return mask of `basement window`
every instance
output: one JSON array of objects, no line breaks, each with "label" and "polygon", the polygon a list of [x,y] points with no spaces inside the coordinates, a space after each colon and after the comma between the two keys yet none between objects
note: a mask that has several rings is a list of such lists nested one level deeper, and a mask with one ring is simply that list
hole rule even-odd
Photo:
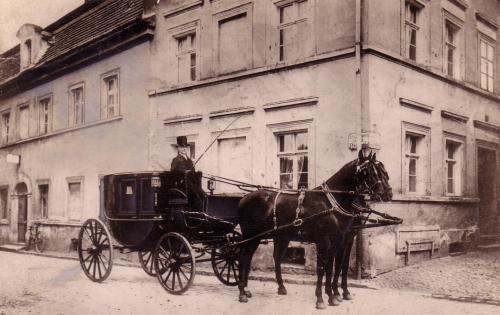
[{"label": "basement window", "polygon": [[305,256],[305,248],[301,247],[288,247],[285,254],[283,259],[282,262],[288,264],[304,266],[306,261]]}]

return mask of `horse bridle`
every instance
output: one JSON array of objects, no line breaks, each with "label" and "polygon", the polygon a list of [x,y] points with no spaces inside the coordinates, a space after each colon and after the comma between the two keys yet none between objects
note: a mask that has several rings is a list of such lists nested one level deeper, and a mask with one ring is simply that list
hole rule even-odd
[{"label": "horse bridle", "polygon": [[[371,196],[375,194],[374,189],[377,185],[383,185],[383,180],[379,174],[375,165],[373,165],[379,162],[374,162],[367,160],[359,164],[359,160],[356,169],[356,174],[355,172],[357,182],[356,187],[356,193],[360,195],[367,194]],[[365,171],[369,174],[365,175],[368,179],[371,175],[375,177],[375,181],[371,184],[366,183],[366,179],[361,181],[360,178],[361,174]]]}]

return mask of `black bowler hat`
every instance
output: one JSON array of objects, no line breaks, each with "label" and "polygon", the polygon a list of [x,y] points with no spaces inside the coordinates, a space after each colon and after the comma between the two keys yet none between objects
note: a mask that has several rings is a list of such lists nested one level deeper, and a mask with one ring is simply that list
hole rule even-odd
[{"label": "black bowler hat", "polygon": [[189,145],[187,141],[187,137],[185,136],[178,136],[177,139],[177,146],[182,147],[188,147]]}]

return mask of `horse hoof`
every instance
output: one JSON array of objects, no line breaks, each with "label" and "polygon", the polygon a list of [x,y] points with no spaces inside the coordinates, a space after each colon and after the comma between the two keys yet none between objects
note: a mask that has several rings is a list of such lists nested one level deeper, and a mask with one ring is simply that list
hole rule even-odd
[{"label": "horse hoof", "polygon": [[334,299],[338,301],[338,302],[342,302],[343,299],[342,298],[340,295],[341,294],[335,294],[334,297]]},{"label": "horse hoof", "polygon": [[240,294],[239,297],[239,302],[242,303],[247,303],[249,301],[247,296],[244,294]]},{"label": "horse hoof", "polygon": [[328,302],[330,306],[336,306],[340,305],[340,301],[336,298],[338,296],[333,296],[329,298]]},{"label": "horse hoof", "polygon": [[316,309],[325,309],[326,307],[324,303],[325,302],[316,302]]},{"label": "horse hoof", "polygon": [[278,295],[287,295],[287,291],[285,287],[279,287],[278,290]]},{"label": "horse hoof", "polygon": [[353,300],[353,298],[351,294],[349,293],[344,293],[343,295],[343,299],[346,300]]},{"label": "horse hoof", "polygon": [[247,298],[251,298],[252,296],[252,295],[251,291],[247,290],[246,291],[245,289],[244,294]]}]

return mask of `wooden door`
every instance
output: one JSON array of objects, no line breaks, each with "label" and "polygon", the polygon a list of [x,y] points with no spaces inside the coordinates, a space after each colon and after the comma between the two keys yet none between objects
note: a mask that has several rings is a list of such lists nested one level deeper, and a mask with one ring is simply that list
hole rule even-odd
[{"label": "wooden door", "polygon": [[491,226],[495,221],[497,215],[496,206],[496,179],[495,174],[497,173],[496,168],[496,151],[494,150],[483,148],[478,148],[478,197],[480,198],[479,207],[479,226],[482,233],[489,233],[494,226]]},{"label": "wooden door", "polygon": [[26,237],[25,237],[27,229],[27,195],[20,195],[18,198],[18,241],[21,242],[26,242]]}]

